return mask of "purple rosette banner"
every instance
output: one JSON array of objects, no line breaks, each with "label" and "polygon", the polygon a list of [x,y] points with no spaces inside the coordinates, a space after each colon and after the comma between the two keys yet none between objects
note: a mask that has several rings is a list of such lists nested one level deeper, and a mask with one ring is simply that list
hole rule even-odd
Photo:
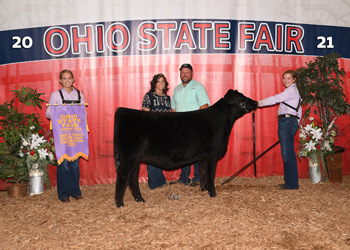
[{"label": "purple rosette banner", "polygon": [[51,105],[51,119],[57,158],[58,164],[60,164],[66,159],[69,161],[73,161],[80,157],[82,157],[87,160],[89,155],[89,149],[88,134],[86,120],[85,105],[69,104],[67,105]]}]

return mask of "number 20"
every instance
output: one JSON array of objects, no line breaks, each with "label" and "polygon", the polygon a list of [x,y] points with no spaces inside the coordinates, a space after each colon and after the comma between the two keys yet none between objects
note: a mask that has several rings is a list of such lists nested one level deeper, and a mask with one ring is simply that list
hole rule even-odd
[{"label": "number 20", "polygon": [[[327,48],[334,48],[334,45],[332,43],[332,37],[327,37],[327,39],[325,37],[321,36],[319,36],[318,35],[317,40],[321,40],[321,41],[317,46],[317,48],[322,48],[320,49]],[[328,44],[326,45],[325,46],[326,40],[328,41]]]},{"label": "number 20", "polygon": [[25,36],[22,40],[21,38],[17,36],[13,36],[12,39],[12,40],[16,40],[16,41],[12,46],[12,48],[17,49],[21,48],[23,47],[27,49],[32,47],[33,43],[33,41],[31,37],[27,36]]}]

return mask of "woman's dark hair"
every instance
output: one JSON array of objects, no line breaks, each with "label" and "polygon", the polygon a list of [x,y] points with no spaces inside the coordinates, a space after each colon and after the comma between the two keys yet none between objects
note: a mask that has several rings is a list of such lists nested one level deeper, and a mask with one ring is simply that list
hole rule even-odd
[{"label": "woman's dark hair", "polygon": [[286,74],[290,74],[295,81],[296,81],[297,77],[297,75],[295,71],[291,70],[288,70],[283,73],[282,77]]},{"label": "woman's dark hair", "polygon": [[158,81],[160,78],[164,78],[165,84],[165,88],[164,86],[163,92],[164,94],[168,94],[167,93],[169,89],[169,85],[167,80],[164,74],[160,73],[153,75],[153,78],[150,83],[151,87],[150,91],[148,92],[155,92],[156,85]]}]

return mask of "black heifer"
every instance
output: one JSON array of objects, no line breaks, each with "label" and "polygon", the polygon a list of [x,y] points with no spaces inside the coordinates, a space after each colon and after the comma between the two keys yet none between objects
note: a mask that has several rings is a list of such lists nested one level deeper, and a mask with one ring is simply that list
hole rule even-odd
[{"label": "black heifer", "polygon": [[189,112],[172,112],[168,113],[148,112],[124,108],[118,108],[115,114],[114,139],[114,154],[117,173],[115,199],[117,207],[123,206],[123,200],[126,187],[128,183],[133,196],[136,201],[144,201],[139,189],[138,178],[140,165],[140,161],[149,163],[167,170],[177,168],[198,161],[201,178],[200,182],[202,191],[207,190],[212,198],[216,196],[214,184],[214,180],[217,163],[226,153],[229,138],[234,122],[245,114],[257,108],[257,102],[246,97],[237,91],[230,90],[221,99],[212,106],[206,109]]}]

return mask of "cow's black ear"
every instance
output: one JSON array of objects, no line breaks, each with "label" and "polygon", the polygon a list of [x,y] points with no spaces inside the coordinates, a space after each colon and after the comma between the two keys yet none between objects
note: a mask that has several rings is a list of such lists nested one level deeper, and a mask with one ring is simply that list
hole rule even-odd
[{"label": "cow's black ear", "polygon": [[230,104],[233,104],[234,95],[234,91],[231,89],[225,94],[224,99],[225,100]]}]

